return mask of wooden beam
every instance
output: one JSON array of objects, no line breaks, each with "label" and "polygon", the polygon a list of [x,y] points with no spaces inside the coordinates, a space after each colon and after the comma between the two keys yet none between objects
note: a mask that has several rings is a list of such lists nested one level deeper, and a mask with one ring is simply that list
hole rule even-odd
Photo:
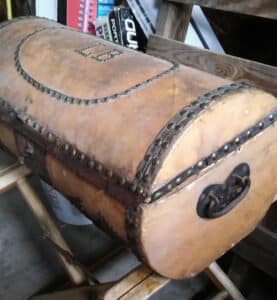
[{"label": "wooden beam", "polygon": [[268,18],[273,19],[277,19],[277,0],[231,0],[233,1],[227,0],[169,0],[172,2],[186,4],[193,4],[202,6],[210,8],[244,14],[251,15]]},{"label": "wooden beam", "polygon": [[236,81],[244,81],[263,89],[277,96],[277,68],[275,67],[252,61],[228,55],[219,54],[209,51],[186,45],[182,43],[166,39],[160,36],[154,35],[149,38],[147,53],[151,55],[163,58],[170,61],[188,66],[222,77]]},{"label": "wooden beam", "polygon": [[168,1],[163,1],[160,8],[157,23],[156,29],[156,33],[164,37],[171,39],[180,41],[184,41],[191,16],[192,10],[192,5],[188,5],[172,3],[168,3]]},{"label": "wooden beam", "polygon": [[5,192],[15,187],[17,183],[18,180],[32,173],[31,172],[25,165],[21,165],[15,164],[3,169],[0,170],[0,194]]},{"label": "wooden beam", "polygon": [[[65,251],[71,255],[73,255],[71,251],[54,221],[42,203],[38,196],[32,188],[25,177],[21,177],[16,181],[17,186],[24,198],[29,207],[35,216],[46,236],[58,246]],[[62,262],[64,267],[72,281],[75,285],[79,285],[83,283],[86,279],[85,275],[79,267],[74,265],[70,262],[61,254],[57,252]]]}]

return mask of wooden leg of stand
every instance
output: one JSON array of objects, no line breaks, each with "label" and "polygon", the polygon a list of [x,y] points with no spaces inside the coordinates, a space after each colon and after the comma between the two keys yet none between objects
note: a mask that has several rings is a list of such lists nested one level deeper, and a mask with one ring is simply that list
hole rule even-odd
[{"label": "wooden leg of stand", "polygon": [[17,182],[20,178],[24,177],[30,174],[31,172],[26,166],[22,165],[15,164],[8,167],[4,168],[0,170],[0,193],[3,193],[15,187]]},{"label": "wooden leg of stand", "polygon": [[[70,253],[71,253],[69,248],[56,225],[36,194],[29,184],[26,178],[22,177],[16,182],[19,189],[26,201],[30,208],[33,212],[41,226],[46,235],[57,245],[61,248]],[[79,285],[85,281],[85,277],[83,273],[80,268],[69,263],[63,256],[59,254],[59,256],[67,272],[71,279],[74,284]]]},{"label": "wooden leg of stand", "polygon": [[205,272],[208,276],[218,288],[222,290],[226,290],[230,296],[233,300],[246,300],[234,284],[229,278],[223,271],[216,262],[213,262],[205,271]]}]

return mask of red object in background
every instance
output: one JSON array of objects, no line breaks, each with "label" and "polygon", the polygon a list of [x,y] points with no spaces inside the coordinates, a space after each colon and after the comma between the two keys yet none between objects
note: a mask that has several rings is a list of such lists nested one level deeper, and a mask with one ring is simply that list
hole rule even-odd
[{"label": "red object in background", "polygon": [[93,24],[93,22],[97,16],[97,7],[98,1],[96,0],[67,0],[67,26],[85,32],[89,32],[95,34],[95,30]]}]

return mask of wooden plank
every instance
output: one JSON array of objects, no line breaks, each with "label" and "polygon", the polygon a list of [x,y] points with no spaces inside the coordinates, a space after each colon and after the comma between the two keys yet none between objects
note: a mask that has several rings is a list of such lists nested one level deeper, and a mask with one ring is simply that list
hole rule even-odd
[{"label": "wooden plank", "polygon": [[194,4],[206,7],[211,8],[227,11],[262,17],[273,19],[277,19],[277,0],[231,0],[233,1],[227,0],[170,0],[171,2],[175,2],[185,4]]},{"label": "wooden plank", "polygon": [[251,234],[234,247],[233,251],[244,259],[249,262],[256,267],[271,276],[277,279],[277,233],[272,232],[264,227],[259,225],[252,234]]},{"label": "wooden plank", "polygon": [[26,166],[22,165],[11,165],[13,166],[1,170],[0,179],[0,193],[3,193],[13,188],[16,184],[18,180],[30,174],[31,172]]},{"label": "wooden plank", "polygon": [[142,282],[127,293],[122,297],[121,296],[120,300],[144,300],[148,299],[166,285],[169,281],[169,279],[167,279],[156,274],[153,274],[147,278]]},{"label": "wooden plank", "polygon": [[192,10],[192,5],[189,5],[168,3],[168,1],[163,1],[159,13],[156,29],[156,33],[164,37],[171,39],[180,41],[184,41],[191,16]]},{"label": "wooden plank", "polygon": [[150,270],[150,269],[143,265],[141,265],[122,279],[118,281],[115,285],[105,292],[105,293],[102,297],[103,300],[113,300],[121,298],[122,296],[127,294],[132,290],[138,285],[145,281],[154,272]]},{"label": "wooden plank", "polygon": [[[35,192],[31,187],[25,177],[20,177],[16,182],[17,186],[24,197],[25,200],[37,219],[45,235],[59,247],[65,251],[70,255],[72,255],[71,251],[54,221],[40,200],[38,196]],[[72,264],[63,254],[57,252],[62,262],[64,267],[72,281],[75,285],[79,285],[83,283],[86,279],[86,277],[82,270],[77,266]]]},{"label": "wooden plank", "polygon": [[252,61],[228,55],[219,54],[209,51],[186,45],[182,43],[166,39],[160,36],[154,35],[149,38],[147,53],[173,62],[182,64],[222,77],[237,81],[244,81],[263,89],[277,96],[277,68],[275,67]]}]

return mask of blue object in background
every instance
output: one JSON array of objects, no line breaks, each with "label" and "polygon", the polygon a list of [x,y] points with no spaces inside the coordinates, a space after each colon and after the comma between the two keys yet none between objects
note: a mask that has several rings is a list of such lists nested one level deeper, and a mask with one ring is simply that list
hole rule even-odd
[{"label": "blue object in background", "polygon": [[100,17],[106,16],[111,12],[115,5],[115,1],[113,0],[98,0],[98,11],[97,16]]}]

